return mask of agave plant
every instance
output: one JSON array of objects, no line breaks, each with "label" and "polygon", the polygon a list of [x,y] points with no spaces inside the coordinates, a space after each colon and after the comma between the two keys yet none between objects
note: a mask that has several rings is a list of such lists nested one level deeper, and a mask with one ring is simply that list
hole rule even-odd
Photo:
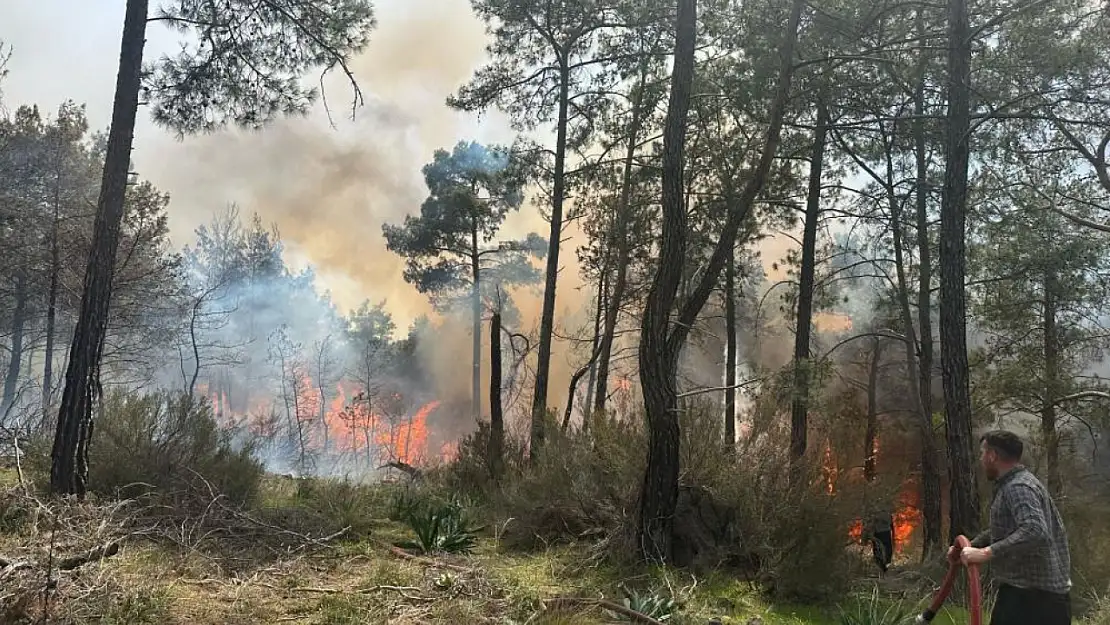
[{"label": "agave plant", "polygon": [[473,526],[465,514],[463,506],[456,500],[440,506],[423,508],[415,507],[406,512],[406,522],[416,535],[416,540],[397,543],[400,548],[418,550],[424,553],[464,553],[470,551],[476,545],[477,535],[483,528],[479,526]]},{"label": "agave plant", "polygon": [[659,621],[668,621],[678,612],[678,606],[674,599],[656,592],[648,591],[643,593],[621,586],[625,595],[624,606]]}]

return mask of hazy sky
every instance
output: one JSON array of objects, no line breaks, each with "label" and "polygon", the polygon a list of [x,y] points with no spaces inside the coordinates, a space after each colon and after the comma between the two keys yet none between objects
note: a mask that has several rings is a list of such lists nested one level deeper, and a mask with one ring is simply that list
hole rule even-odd
[{"label": "hazy sky", "polygon": [[[352,307],[364,299],[388,299],[401,324],[427,309],[426,301],[401,280],[401,261],[384,249],[380,225],[417,211],[425,193],[419,170],[437,147],[449,147],[459,140],[510,141],[507,125],[498,115],[484,117],[481,125],[471,116],[452,112],[442,103],[484,60],[485,33],[465,0],[377,0],[378,28],[367,51],[353,66],[368,101],[355,122],[346,121],[350,92],[341,80],[331,80],[328,93],[339,129],[330,129],[320,109],[308,119],[284,121],[260,133],[231,132],[179,141],[150,122],[148,110],[141,108],[133,158],[140,174],[171,194],[170,221],[175,247],[190,242],[194,228],[233,201],[247,218],[253,211],[279,227],[294,263],[311,262],[342,308]],[[15,48],[3,92],[7,108],[34,102],[51,115],[65,98],[86,104],[93,128],[108,127],[117,66],[125,0],[90,2],[86,0],[3,0],[0,4],[0,39]],[[178,35],[152,23],[145,56],[148,60],[175,48]],[[518,218],[513,230],[541,229],[543,224],[526,214]]]}]

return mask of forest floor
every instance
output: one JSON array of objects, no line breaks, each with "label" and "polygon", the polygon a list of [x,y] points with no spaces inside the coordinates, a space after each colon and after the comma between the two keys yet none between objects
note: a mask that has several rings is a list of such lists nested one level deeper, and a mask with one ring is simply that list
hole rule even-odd
[{"label": "forest floor", "polygon": [[[130,532],[117,554],[99,557],[75,569],[56,573],[47,609],[53,623],[224,625],[286,623],[325,625],[362,624],[474,623],[551,625],[631,622],[590,599],[610,598],[623,605],[622,586],[667,588],[679,607],[667,623],[704,623],[779,625],[831,625],[862,621],[843,621],[842,610],[854,611],[876,591],[884,607],[905,594],[904,609],[915,614],[927,597],[908,595],[907,588],[920,593],[920,579],[907,570],[860,582],[856,599],[846,598],[843,606],[770,605],[750,583],[724,575],[695,578],[688,573],[658,570],[633,573],[591,563],[587,546],[553,547],[539,553],[523,554],[502,550],[495,536],[484,536],[471,554],[427,557],[409,555],[391,546],[411,536],[407,528],[385,518],[365,520],[361,538],[340,537],[310,545],[267,550],[263,556],[238,557],[239,550],[227,547],[224,552],[190,548]],[[49,561],[51,572],[72,552],[83,553],[116,542],[117,537],[96,534],[113,525],[102,515],[83,526],[93,535],[62,540],[43,518],[15,527],[0,504],[0,623],[40,622],[46,578],[41,562]],[[0,492],[14,493],[19,485],[12,472],[0,472]],[[964,625],[967,616],[941,615],[935,622],[944,625]],[[268,505],[277,505],[282,493],[270,491]],[[31,563],[22,572],[11,570],[18,562]],[[12,578],[21,580],[24,595],[21,599]],[[192,533],[183,523],[179,536]],[[203,535],[190,544],[202,544]]]}]

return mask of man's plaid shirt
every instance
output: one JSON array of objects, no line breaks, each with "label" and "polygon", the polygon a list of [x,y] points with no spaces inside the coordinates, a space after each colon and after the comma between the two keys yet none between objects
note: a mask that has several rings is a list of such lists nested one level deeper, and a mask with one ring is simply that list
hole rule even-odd
[{"label": "man's plaid shirt", "polygon": [[1019,465],[996,479],[990,513],[990,529],[979,534],[972,542],[973,546],[982,548],[990,545],[993,555],[990,565],[992,576],[1000,583],[1020,588],[1034,589],[1063,594],[1070,591],[1070,555],[1066,532],[1060,515],[1046,488],[1030,471]]}]

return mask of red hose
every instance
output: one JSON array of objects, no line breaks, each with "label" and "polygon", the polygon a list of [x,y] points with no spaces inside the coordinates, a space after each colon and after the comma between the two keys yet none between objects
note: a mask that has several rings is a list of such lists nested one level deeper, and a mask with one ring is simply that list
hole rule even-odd
[{"label": "red hose", "polygon": [[[928,623],[934,618],[951,592],[959,570],[963,566],[959,555],[962,549],[970,546],[970,542],[965,536],[961,535],[955,539],[954,545],[958,548],[949,561],[949,567],[941,586],[927,610],[917,618],[917,623]],[[975,564],[966,565],[968,579],[970,606],[970,625],[981,625],[981,592],[979,572],[979,566]]]}]

